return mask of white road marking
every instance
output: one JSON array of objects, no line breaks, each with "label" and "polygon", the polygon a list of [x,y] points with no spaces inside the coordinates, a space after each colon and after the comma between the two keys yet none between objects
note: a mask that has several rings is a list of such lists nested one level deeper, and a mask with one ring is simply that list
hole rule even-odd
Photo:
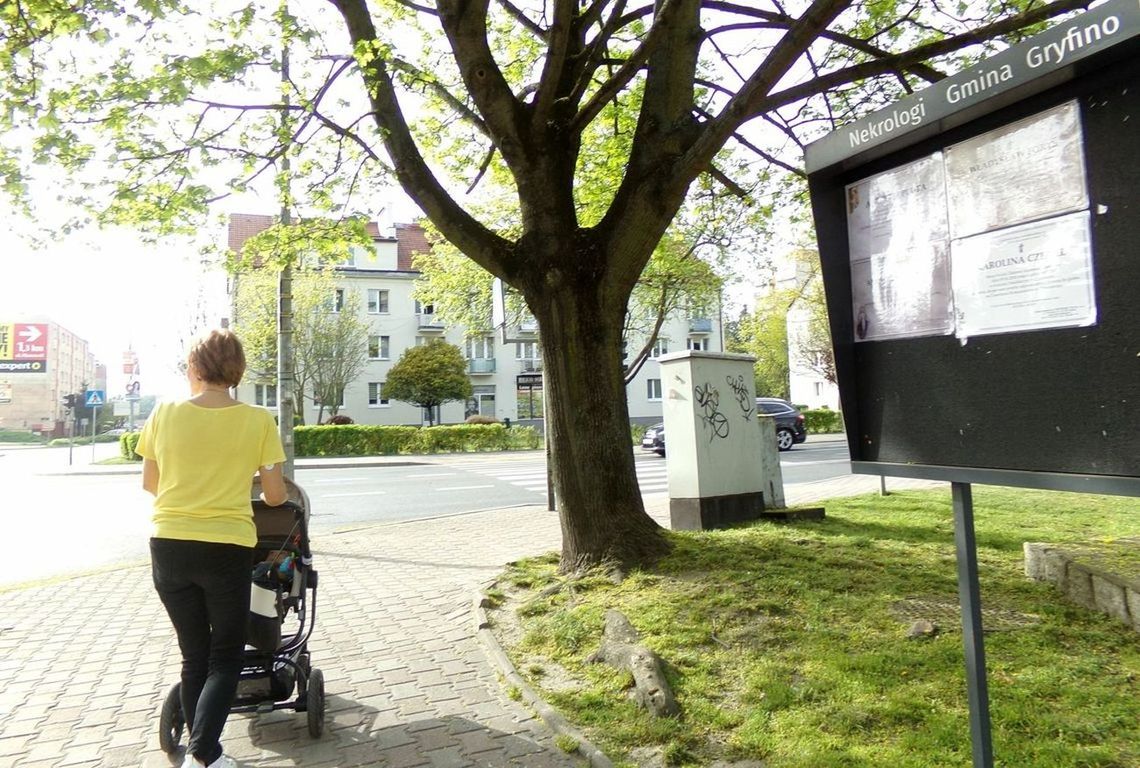
[{"label": "white road marking", "polygon": [[456,491],[480,489],[493,488],[493,485],[476,485],[472,486],[444,487],[433,489],[437,491]]},{"label": "white road marking", "polygon": [[352,497],[378,495],[385,495],[387,491],[360,491],[362,492],[334,494],[322,494],[321,498],[329,499],[330,498]]}]

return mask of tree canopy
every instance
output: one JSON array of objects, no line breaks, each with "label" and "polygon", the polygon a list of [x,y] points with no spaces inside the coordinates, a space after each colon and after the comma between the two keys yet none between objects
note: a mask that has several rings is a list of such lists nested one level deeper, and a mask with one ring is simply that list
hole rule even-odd
[{"label": "tree canopy", "polygon": [[467,363],[460,348],[439,339],[434,339],[424,344],[407,348],[389,371],[383,387],[384,397],[411,403],[427,410],[429,414],[429,422],[434,422],[434,410],[443,403],[464,400],[472,395],[472,385],[467,374]]},{"label": "tree canopy", "polygon": [[184,228],[220,198],[274,177],[285,200],[344,214],[374,211],[393,178],[455,248],[518,291],[541,326],[548,424],[563,533],[562,567],[567,570],[602,561],[647,562],[667,550],[668,542],[644,508],[634,471],[620,349],[630,297],[658,245],[693,192],[709,184],[765,207],[787,196],[779,174],[799,174],[799,151],[807,141],[1088,4],[1086,0],[1010,0],[941,4],[887,0],[795,0],[787,3],[708,0],[333,0],[329,5],[261,3],[86,0],[19,0],[0,5],[0,169],[5,189],[24,200],[32,162],[52,163],[68,172],[63,196],[87,202],[101,219],[160,229]]}]

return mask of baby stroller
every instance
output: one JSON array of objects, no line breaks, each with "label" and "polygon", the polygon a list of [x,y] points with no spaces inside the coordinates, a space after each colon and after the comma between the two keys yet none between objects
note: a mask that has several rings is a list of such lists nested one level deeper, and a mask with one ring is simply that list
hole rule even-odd
[{"label": "baby stroller", "polygon": [[[253,490],[253,514],[258,536],[251,585],[251,605],[243,667],[231,713],[265,712],[287,709],[306,713],[310,736],[317,739],[323,732],[326,704],[322,671],[312,668],[308,644],[315,622],[318,573],[313,569],[308,531],[309,503],[306,493],[290,479],[286,480],[290,500],[277,507],[270,507],[259,500],[260,486],[255,480]],[[169,755],[176,752],[186,725],[180,701],[180,684],[176,683],[167,693],[160,716],[160,748]]]}]

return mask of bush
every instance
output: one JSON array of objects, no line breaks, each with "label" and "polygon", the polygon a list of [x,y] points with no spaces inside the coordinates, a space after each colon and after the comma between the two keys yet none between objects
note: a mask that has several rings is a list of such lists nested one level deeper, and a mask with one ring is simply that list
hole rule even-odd
[{"label": "bush", "polygon": [[495,424],[499,423],[498,419],[481,414],[473,414],[466,419],[465,424]]},{"label": "bush", "polygon": [[844,431],[844,424],[841,412],[825,409],[817,409],[815,410],[804,410],[805,426],[810,434],[840,433]]},{"label": "bush", "polygon": [[352,418],[346,415],[338,414],[331,417],[324,422],[325,425],[347,425],[355,423]]},{"label": "bush", "polygon": [[538,448],[542,443],[541,438],[532,427],[515,427],[509,430],[498,422],[491,424],[445,425],[421,428],[408,426],[345,425],[297,427],[294,434],[296,455],[312,457],[323,456],[347,456],[392,455],[414,453],[433,453],[518,450]]},{"label": "bush", "polygon": [[120,454],[123,458],[136,461],[141,461],[142,457],[135,452],[140,435],[140,432],[129,432],[120,436],[119,440],[120,450]]}]

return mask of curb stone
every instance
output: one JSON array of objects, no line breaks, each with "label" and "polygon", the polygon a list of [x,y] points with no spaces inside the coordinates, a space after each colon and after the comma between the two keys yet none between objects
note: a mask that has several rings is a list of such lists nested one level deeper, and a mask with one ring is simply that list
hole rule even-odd
[{"label": "curb stone", "polygon": [[491,624],[483,606],[487,596],[478,592],[473,599],[473,612],[475,619],[477,635],[488,658],[509,684],[519,690],[524,700],[529,704],[556,735],[564,735],[574,739],[577,743],[577,752],[587,759],[592,768],[613,768],[613,763],[603,752],[569,724],[561,715],[542,699],[534,689],[524,680],[499,644],[490,628]]}]

